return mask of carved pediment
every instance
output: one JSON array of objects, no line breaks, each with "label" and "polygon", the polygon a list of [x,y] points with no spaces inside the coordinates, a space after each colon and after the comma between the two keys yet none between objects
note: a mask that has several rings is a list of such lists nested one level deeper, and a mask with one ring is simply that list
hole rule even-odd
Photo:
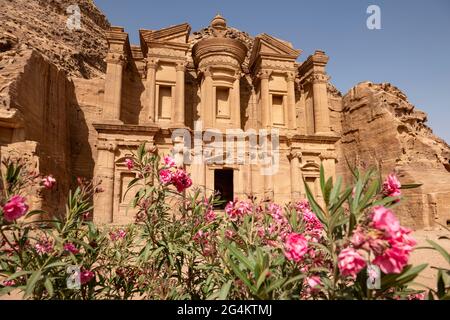
[{"label": "carved pediment", "polygon": [[303,51],[298,49],[294,49],[290,43],[281,40],[271,36],[267,34],[261,34],[256,37],[250,61],[251,61],[251,65],[256,61],[258,57],[265,58],[277,58],[281,59],[286,60],[286,59],[295,61],[301,53]]},{"label": "carved pediment", "polygon": [[157,41],[166,42],[187,43],[189,35],[191,28],[188,23],[184,23],[178,25],[172,26],[158,30],[140,30],[140,34],[143,39],[147,42]]}]

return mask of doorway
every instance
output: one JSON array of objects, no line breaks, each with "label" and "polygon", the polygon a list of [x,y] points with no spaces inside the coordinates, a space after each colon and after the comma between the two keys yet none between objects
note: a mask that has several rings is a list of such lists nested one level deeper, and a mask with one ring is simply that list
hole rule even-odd
[{"label": "doorway", "polygon": [[218,194],[218,195],[223,202],[215,206],[216,209],[224,209],[226,205],[229,201],[233,201],[234,197],[234,192],[233,185],[234,187],[233,174],[233,169],[218,169],[214,171],[214,189]]}]

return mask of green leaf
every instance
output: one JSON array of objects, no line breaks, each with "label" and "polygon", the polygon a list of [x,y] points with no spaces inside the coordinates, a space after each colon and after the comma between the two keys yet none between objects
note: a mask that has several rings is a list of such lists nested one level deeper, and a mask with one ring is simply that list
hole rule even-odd
[{"label": "green leaf", "polygon": [[221,289],[218,296],[219,300],[226,300],[232,284],[232,280],[230,280],[224,284]]},{"label": "green leaf", "polygon": [[44,285],[50,297],[52,297],[54,295],[54,291],[52,283],[50,279],[51,278],[47,278],[44,283]]},{"label": "green leaf", "polygon": [[260,275],[257,280],[256,286],[256,290],[260,290],[259,289],[263,283],[266,279],[267,278],[267,274],[269,274],[270,270],[267,268],[263,270],[263,271]]},{"label": "green leaf", "polygon": [[435,250],[437,251],[446,259],[447,263],[449,263],[450,265],[450,254],[441,246],[435,242],[427,239],[427,242],[431,245],[432,245]]},{"label": "green leaf", "polygon": [[414,184],[402,184],[400,188],[401,189],[410,189],[417,188],[423,185],[424,184],[418,183]]},{"label": "green leaf", "polygon": [[36,270],[38,271],[33,272],[27,283],[24,296],[26,297],[28,296],[34,291],[36,284],[40,278],[42,274],[42,271],[40,270]]},{"label": "green leaf", "polygon": [[227,244],[227,247],[230,251],[241,263],[245,264],[246,267],[252,271],[253,271],[254,267],[254,263],[253,265],[248,258],[244,256],[242,252],[233,245],[229,244]]},{"label": "green leaf", "polygon": [[228,263],[233,271],[244,283],[254,294],[256,291],[255,287],[252,285],[250,281],[239,268],[240,267],[236,266],[230,256]]}]

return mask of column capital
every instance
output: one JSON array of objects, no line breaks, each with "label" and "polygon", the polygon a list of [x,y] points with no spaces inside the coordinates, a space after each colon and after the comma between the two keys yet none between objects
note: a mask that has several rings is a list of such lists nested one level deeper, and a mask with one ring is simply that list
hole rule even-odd
[{"label": "column capital", "polygon": [[288,155],[288,159],[291,160],[296,159],[301,160],[302,156],[303,156],[301,151],[297,150],[291,150],[289,154]]},{"label": "column capital", "polygon": [[286,75],[286,80],[289,82],[294,82],[296,77],[295,78],[295,73],[293,72],[287,72]]},{"label": "column capital", "polygon": [[209,67],[203,67],[205,68],[201,68],[200,71],[204,76],[205,77],[212,77],[212,72]]},{"label": "column capital", "polygon": [[101,140],[97,142],[97,150],[104,150],[114,152],[117,150],[118,146],[116,142],[115,141]]},{"label": "column capital", "polygon": [[337,158],[335,151],[327,150],[320,153],[319,157],[321,160],[332,159],[336,160]]},{"label": "column capital", "polygon": [[329,81],[329,77],[327,74],[323,73],[312,73],[309,77],[308,75],[307,81],[312,83],[313,84],[325,84]]},{"label": "column capital", "polygon": [[124,54],[125,53],[115,52],[108,52],[108,53],[105,60],[107,64],[118,64],[123,66],[126,64],[127,60]]},{"label": "column capital", "polygon": [[187,62],[185,61],[181,61],[183,62],[177,62],[176,65],[176,71],[180,71],[185,72],[187,66]]},{"label": "column capital", "polygon": [[159,61],[160,60],[152,57],[148,57],[147,60],[147,69],[155,69],[155,71],[158,67]]},{"label": "column capital", "polygon": [[257,75],[258,78],[262,80],[263,79],[269,79],[272,73],[272,70],[261,70]]}]

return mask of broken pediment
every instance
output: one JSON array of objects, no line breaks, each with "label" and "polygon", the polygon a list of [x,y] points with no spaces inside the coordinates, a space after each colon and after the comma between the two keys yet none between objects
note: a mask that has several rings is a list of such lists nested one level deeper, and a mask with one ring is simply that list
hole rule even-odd
[{"label": "broken pediment", "polygon": [[185,23],[173,26],[172,26],[158,30],[145,30],[143,29],[139,30],[142,49],[145,55],[149,48],[157,46],[164,46],[176,48],[188,48],[188,40],[191,29],[190,25],[188,23]]},{"label": "broken pediment", "polygon": [[267,34],[263,33],[256,37],[251,58],[251,62],[254,62],[259,55],[262,58],[279,58],[291,60],[296,60],[303,50],[295,49],[289,42],[283,41]]}]

